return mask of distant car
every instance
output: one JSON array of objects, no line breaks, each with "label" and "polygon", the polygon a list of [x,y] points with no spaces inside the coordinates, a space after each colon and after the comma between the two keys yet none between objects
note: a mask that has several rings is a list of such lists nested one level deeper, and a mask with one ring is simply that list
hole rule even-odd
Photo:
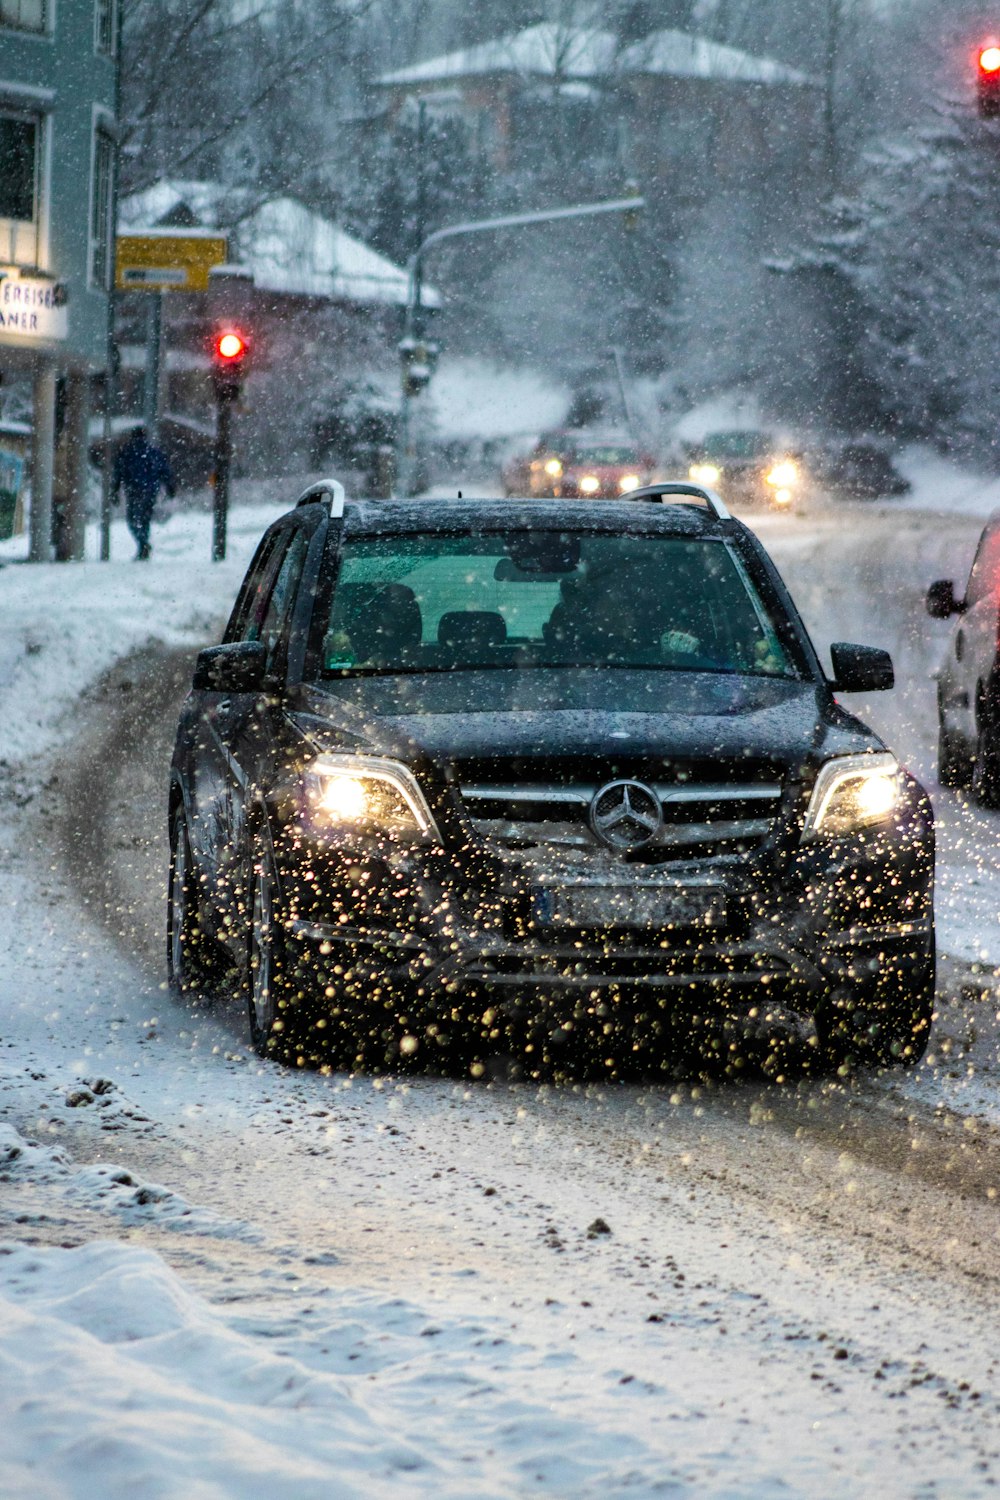
[{"label": "distant car", "polygon": [[833,488],[853,498],[864,499],[875,499],[900,496],[909,492],[913,486],[896,468],[889,453],[872,443],[847,444],[832,455],[824,467],[823,480]]},{"label": "distant car", "polygon": [[754,505],[764,504],[780,510],[792,508],[802,496],[805,476],[801,457],[777,442],[772,434],[755,429],[732,429],[709,433],[700,443],[685,445],[690,462],[689,476],[694,482],[717,488],[728,502]]},{"label": "distant car", "polygon": [[616,498],[647,483],[653,468],[652,456],[642,453],[630,439],[612,435],[590,435],[580,431],[568,430],[543,434],[529,454],[513,461],[504,472],[504,488],[507,496],[596,499]]},{"label": "distant car", "polygon": [[943,661],[937,674],[938,737],[938,775],[944,786],[971,786],[975,797],[986,807],[1000,807],[1000,619],[1000,511],[991,516],[982,532],[963,597],[957,598],[952,580],[937,580],[927,591],[927,611],[934,619],[956,617]]},{"label": "distant car", "polygon": [[593,1069],[621,1068],[638,1054],[654,1069],[676,1065],[677,1038],[763,1027],[772,1013],[797,1016],[819,1059],[913,1063],[926,1046],[934,999],[933,818],[926,792],[833,693],[891,688],[893,667],[885,651],[842,643],[831,648],[835,680],[828,680],[780,578],[758,539],[706,491],[655,484],[631,501],[349,501],[331,480],[313,487],[263,535],[220,645],[202,651],[180,720],[170,777],[169,967],[175,988],[199,988],[226,953],[244,979],[254,1046],[278,1057],[397,1067],[413,1057],[521,1056],[529,1073],[570,1057]]}]

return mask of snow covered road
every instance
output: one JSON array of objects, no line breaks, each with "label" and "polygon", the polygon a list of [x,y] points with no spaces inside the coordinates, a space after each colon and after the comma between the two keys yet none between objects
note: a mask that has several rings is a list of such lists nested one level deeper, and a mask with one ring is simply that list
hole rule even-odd
[{"label": "snow covered road", "polygon": [[[384,1495],[980,1496],[1000,1479],[1000,1372],[996,1363],[1000,1228],[1000,1129],[996,1005],[999,822],[933,786],[931,668],[940,637],[921,611],[926,582],[966,568],[978,522],[909,515],[903,536],[891,513],[858,508],[759,524],[818,639],[866,639],[894,650],[902,688],[864,707],[905,759],[929,778],[944,826],[942,929],[948,954],[935,1042],[915,1075],[833,1082],[536,1087],[424,1077],[378,1080],[291,1072],[253,1058],[235,1004],[199,1011],[177,1005],[162,985],[163,766],[190,642],[231,597],[234,578],[191,573],[192,524],[166,527],[143,606],[164,615],[160,647],[129,653],[142,639],[114,604],[128,565],[46,571],[53,585],[79,594],[24,628],[37,683],[34,740],[4,768],[0,855],[6,893],[0,930],[0,1452],[5,1492],[18,1497],[290,1497]],[[73,609],[86,609],[99,680],[67,718],[64,679]],[[26,676],[13,661],[3,706],[30,703]],[[266,516],[243,515],[231,575]],[[0,573],[8,604],[27,589],[28,569]]]}]

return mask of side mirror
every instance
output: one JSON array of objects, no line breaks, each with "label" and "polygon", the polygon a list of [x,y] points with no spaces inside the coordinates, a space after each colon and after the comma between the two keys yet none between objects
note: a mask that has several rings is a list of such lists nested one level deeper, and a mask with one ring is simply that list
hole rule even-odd
[{"label": "side mirror", "polygon": [[956,600],[954,593],[954,587],[951,580],[938,580],[930,585],[926,598],[927,613],[934,619],[947,619],[953,614],[965,612],[965,600]]},{"label": "side mirror", "polygon": [[264,686],[267,663],[267,649],[261,642],[235,642],[203,649],[197,657],[192,686],[195,691],[230,693],[247,693],[260,692]]},{"label": "side mirror", "polygon": [[846,643],[834,643],[830,647],[834,678],[833,686],[843,691],[864,692],[888,690],[894,688],[894,667],[889,653],[879,648]]}]

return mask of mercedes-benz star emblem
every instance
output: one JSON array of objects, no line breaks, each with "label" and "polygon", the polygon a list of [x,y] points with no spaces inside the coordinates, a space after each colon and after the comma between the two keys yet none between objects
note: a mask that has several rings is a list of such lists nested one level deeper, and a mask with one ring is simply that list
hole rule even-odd
[{"label": "mercedes-benz star emblem", "polygon": [[610,848],[622,851],[629,851],[643,847],[655,838],[664,823],[660,800],[650,787],[636,781],[614,781],[599,788],[590,805],[589,816],[590,826],[597,837]]}]

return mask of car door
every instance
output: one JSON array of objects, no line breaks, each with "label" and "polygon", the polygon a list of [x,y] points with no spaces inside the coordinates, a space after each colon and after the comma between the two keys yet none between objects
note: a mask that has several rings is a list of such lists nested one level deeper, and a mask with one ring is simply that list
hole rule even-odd
[{"label": "car door", "polygon": [[270,687],[262,693],[232,694],[221,708],[216,723],[227,772],[224,813],[225,837],[219,871],[221,903],[237,922],[242,914],[249,847],[247,807],[273,766],[283,712],[282,689],[293,610],[317,518],[297,518],[280,533],[271,561],[264,595],[246,619],[240,639],[261,642],[267,649],[266,680]]},{"label": "car door", "polygon": [[[204,879],[216,893],[229,832],[229,772],[227,762],[226,733],[232,706],[230,694],[204,689],[196,691],[188,781],[189,807],[189,834],[196,863]],[[254,622],[263,619],[276,567],[276,548],[280,539],[278,529],[273,527],[264,535],[241,587],[223,639],[227,643],[253,637]]]},{"label": "car door", "polygon": [[971,570],[965,598],[965,608],[957,622],[952,641],[953,658],[951,676],[954,684],[950,716],[970,745],[977,740],[977,707],[980,696],[993,671],[997,652],[998,630],[998,593],[1000,589],[1000,522],[992,523],[984,530]]}]

